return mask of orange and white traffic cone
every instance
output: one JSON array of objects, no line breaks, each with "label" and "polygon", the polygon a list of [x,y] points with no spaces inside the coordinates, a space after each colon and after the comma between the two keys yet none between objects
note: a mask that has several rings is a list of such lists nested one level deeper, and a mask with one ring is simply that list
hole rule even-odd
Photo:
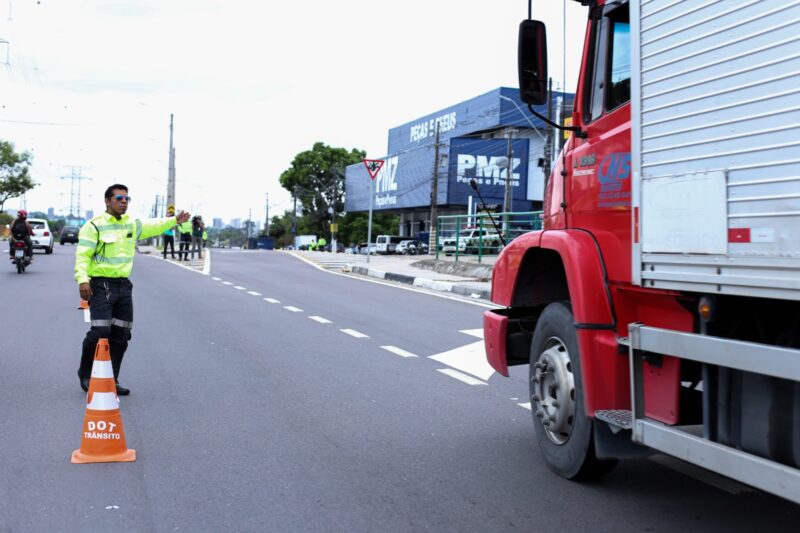
[{"label": "orange and white traffic cone", "polygon": [[136,451],[127,448],[122,420],[119,407],[119,403],[107,339],[99,339],[96,349],[87,398],[87,405],[83,425],[83,433],[80,449],[73,451],[71,459],[71,463],[130,462],[136,460]]},{"label": "orange and white traffic cone", "polygon": [[89,303],[87,300],[81,299],[79,306],[76,309],[83,310],[89,309]]}]

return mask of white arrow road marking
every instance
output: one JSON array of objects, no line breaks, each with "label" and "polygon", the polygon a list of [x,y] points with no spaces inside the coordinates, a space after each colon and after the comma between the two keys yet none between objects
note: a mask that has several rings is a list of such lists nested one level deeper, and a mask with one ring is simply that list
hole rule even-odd
[{"label": "white arrow road marking", "polygon": [[322,324],[328,324],[332,323],[331,321],[322,317],[318,316],[309,316],[308,318]]},{"label": "white arrow road marking", "polygon": [[483,329],[473,329],[469,330],[460,330],[460,333],[462,333],[478,338],[482,339],[484,338]]},{"label": "white arrow road marking", "polygon": [[88,309],[84,309],[84,320],[86,323],[90,323],[91,321],[90,314],[90,310]]},{"label": "white arrow road marking", "polygon": [[264,302],[265,301],[269,303],[276,304],[280,303],[280,301],[276,299],[272,298],[264,298]]},{"label": "white arrow road marking", "polygon": [[356,338],[369,338],[369,336],[352,329],[340,329],[340,331]]},{"label": "white arrow road marking", "polygon": [[485,382],[475,379],[472,377],[452,369],[436,369],[440,372],[451,377],[470,385],[488,385]]},{"label": "white arrow road marking", "polygon": [[234,286],[236,287],[232,287],[235,288],[237,290],[246,290],[246,288],[241,286]]},{"label": "white arrow road marking", "polygon": [[302,312],[303,310],[299,308],[292,306],[284,306],[284,310],[285,309],[291,312]]},{"label": "white arrow road marking", "polygon": [[531,403],[529,402],[525,403],[518,403],[516,404],[530,411],[532,410]]},{"label": "white arrow road marking", "polygon": [[494,369],[486,362],[485,350],[483,341],[479,341],[458,348],[430,356],[429,358],[477,377],[483,380],[488,380],[494,373]]},{"label": "white arrow road marking", "polygon": [[395,354],[405,358],[417,358],[418,356],[412,353],[390,345],[385,346],[381,346],[381,348]]},{"label": "white arrow road marking", "polygon": [[261,296],[261,293],[254,291],[248,291],[248,294],[255,296]]},{"label": "white arrow road marking", "polygon": [[224,281],[222,283],[225,285],[229,285],[227,286],[233,285],[233,283],[228,281]]}]

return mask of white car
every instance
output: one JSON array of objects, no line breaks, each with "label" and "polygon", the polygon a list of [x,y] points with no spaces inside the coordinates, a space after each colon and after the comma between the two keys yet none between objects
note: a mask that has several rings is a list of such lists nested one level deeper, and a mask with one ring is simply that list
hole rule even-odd
[{"label": "white car", "polygon": [[458,235],[454,235],[441,240],[442,250],[447,256],[455,252],[458,247],[458,254],[469,253],[478,253],[480,248],[481,253],[497,253],[500,248],[500,236],[493,230],[472,228],[468,228],[461,231]]},{"label": "white car", "polygon": [[28,218],[27,220],[33,228],[34,234],[31,238],[32,248],[35,249],[44,249],[46,254],[50,254],[53,252],[54,238],[52,232],[46,219],[32,218]]}]

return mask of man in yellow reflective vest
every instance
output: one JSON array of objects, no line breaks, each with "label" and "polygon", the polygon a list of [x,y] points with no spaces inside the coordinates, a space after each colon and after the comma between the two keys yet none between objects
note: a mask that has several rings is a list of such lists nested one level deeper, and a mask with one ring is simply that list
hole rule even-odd
[{"label": "man in yellow reflective vest", "polygon": [[[127,187],[120,184],[113,184],[105,192],[106,212],[90,220],[80,228],[78,244],[76,248],[75,275],[81,298],[88,301],[90,306],[91,328],[83,341],[82,355],[78,372],[81,388],[87,392],[97,342],[101,338],[108,338],[115,382],[118,380],[122,360],[130,339],[133,320],[132,285],[128,278],[131,273],[137,240],[153,237],[178,224],[187,221],[191,215],[182,211],[176,216],[154,219],[131,219],[126,213],[130,199]],[[120,386],[117,381],[117,394],[128,395],[130,390]]]}]

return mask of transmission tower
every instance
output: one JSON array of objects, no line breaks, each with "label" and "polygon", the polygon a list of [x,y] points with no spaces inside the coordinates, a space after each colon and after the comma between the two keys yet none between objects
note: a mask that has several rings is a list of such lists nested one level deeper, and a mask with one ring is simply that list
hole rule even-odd
[{"label": "transmission tower", "polygon": [[90,180],[91,178],[82,175],[82,171],[81,167],[72,167],[70,175],[61,177],[62,180],[70,180],[70,202],[68,219],[81,219],[81,182],[84,180]]}]

